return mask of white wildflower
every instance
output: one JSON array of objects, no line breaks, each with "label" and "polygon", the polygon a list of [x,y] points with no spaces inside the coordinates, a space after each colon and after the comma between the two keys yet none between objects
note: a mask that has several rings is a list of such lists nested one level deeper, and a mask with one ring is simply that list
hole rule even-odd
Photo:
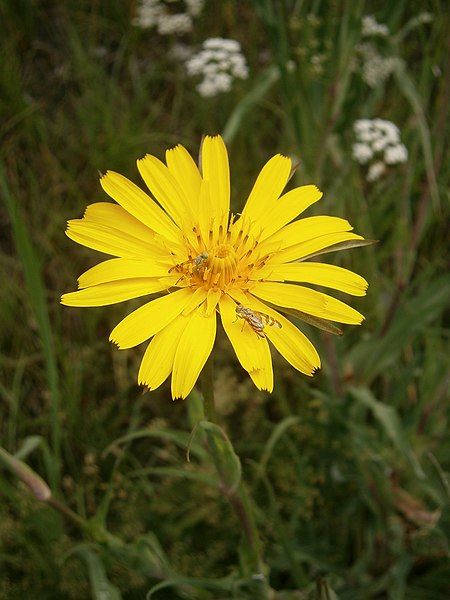
[{"label": "white wildflower", "polygon": [[367,174],[367,181],[372,182],[377,180],[385,173],[386,167],[384,163],[380,161],[373,163],[370,167]]},{"label": "white wildflower", "polygon": [[182,34],[191,31],[192,27],[192,20],[189,14],[185,13],[181,13],[177,14],[165,14],[160,17],[158,21],[157,29],[159,34],[163,35],[176,34]]},{"label": "white wildflower", "polygon": [[377,138],[373,140],[372,147],[373,151],[376,152],[381,152],[385,150],[389,145],[390,141],[385,137],[377,137]]},{"label": "white wildflower", "polygon": [[212,97],[220,93],[226,92],[230,91],[234,79],[246,79],[248,76],[248,68],[245,57],[242,53],[240,43],[234,40],[218,38],[209,38],[203,42],[200,52],[191,57],[186,63],[186,68],[189,75],[194,76],[200,75],[204,78],[197,86],[198,92],[204,97]]},{"label": "white wildflower", "polygon": [[361,62],[361,72],[363,80],[371,87],[374,88],[381,84],[402,64],[402,59],[395,57],[383,57],[373,45],[369,43],[358,44],[357,49]]},{"label": "white wildflower", "polygon": [[159,0],[141,0],[138,6],[137,11],[136,17],[132,21],[133,24],[144,29],[152,27],[157,25],[159,17],[161,13],[161,6]]},{"label": "white wildflower", "polygon": [[418,23],[423,24],[427,24],[432,22],[434,18],[432,13],[426,12],[421,12],[417,17],[417,19]]},{"label": "white wildflower", "polygon": [[404,144],[395,144],[397,145],[390,146],[385,150],[384,155],[384,159],[385,163],[390,165],[402,163],[406,162],[408,158],[408,152]]},{"label": "white wildflower", "polygon": [[408,153],[406,147],[400,142],[400,132],[398,127],[390,121],[382,119],[360,119],[355,122],[353,126],[356,140],[352,147],[352,155],[354,160],[360,164],[368,166],[367,176],[367,180],[372,182],[378,180],[387,170],[387,165],[393,165],[406,162],[408,158]]},{"label": "white wildflower", "polygon": [[352,148],[352,153],[353,157],[357,162],[361,164],[365,164],[372,158],[374,153],[372,149],[368,144],[364,143],[355,143]]},{"label": "white wildflower", "polygon": [[136,16],[133,20],[133,24],[143,29],[156,27],[158,32],[162,35],[177,34],[183,34],[192,30],[193,26],[193,18],[198,16],[201,12],[204,4],[204,0],[183,0],[184,12],[173,12],[173,2],[170,0],[140,0],[138,4]]},{"label": "white wildflower", "polygon": [[373,122],[374,129],[379,132],[379,136],[384,138],[388,140],[389,142],[394,143],[398,142],[400,138],[400,133],[399,129],[395,124],[390,121],[381,119],[375,119]]},{"label": "white wildflower", "polygon": [[375,36],[386,37],[389,35],[389,28],[384,24],[378,23],[376,19],[373,15],[367,15],[362,17],[362,36],[365,37]]}]

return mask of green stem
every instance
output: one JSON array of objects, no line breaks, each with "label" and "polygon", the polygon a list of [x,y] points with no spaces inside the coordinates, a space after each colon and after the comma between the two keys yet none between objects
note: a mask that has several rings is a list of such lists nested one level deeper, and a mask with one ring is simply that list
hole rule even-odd
[{"label": "green stem", "polygon": [[214,399],[214,369],[213,354],[211,353],[203,369],[201,377],[201,384],[204,403],[204,412],[206,420],[212,422],[216,422],[216,417]]},{"label": "green stem", "polygon": [[[267,569],[264,564],[261,553],[261,544],[249,497],[242,482],[235,488],[230,488],[226,482],[226,474],[222,472],[220,453],[213,434],[207,430],[208,447],[220,481],[220,488],[236,515],[242,527],[252,564],[252,575],[258,595],[261,600],[268,600],[270,596],[270,588],[267,581],[266,574]],[[212,423],[215,416],[213,380],[214,382],[213,360],[210,356],[202,373],[202,388],[205,417]]]},{"label": "green stem", "polygon": [[62,503],[58,500],[52,496],[47,500],[47,504],[60,513],[70,521],[83,530],[87,530],[88,523],[85,519],[73,511],[66,505]]}]

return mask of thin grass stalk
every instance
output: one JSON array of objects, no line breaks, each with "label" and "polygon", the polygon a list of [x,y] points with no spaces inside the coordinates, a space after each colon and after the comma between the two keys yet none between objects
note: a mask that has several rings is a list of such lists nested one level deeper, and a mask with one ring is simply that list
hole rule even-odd
[{"label": "thin grass stalk", "polygon": [[61,431],[59,411],[60,401],[60,390],[59,373],[54,345],[54,341],[42,275],[40,261],[30,240],[30,236],[25,221],[20,212],[17,200],[11,191],[7,180],[6,169],[0,161],[0,190],[5,202],[13,230],[13,236],[20,259],[22,263],[26,288],[29,296],[31,309],[35,315],[44,359],[45,369],[51,398],[50,413],[50,423],[52,444],[53,460],[49,475],[51,488],[54,493],[59,486],[61,463]]}]

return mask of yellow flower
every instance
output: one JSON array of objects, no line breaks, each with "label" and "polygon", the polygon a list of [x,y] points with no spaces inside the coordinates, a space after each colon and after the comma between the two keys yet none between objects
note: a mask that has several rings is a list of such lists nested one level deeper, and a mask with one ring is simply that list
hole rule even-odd
[{"label": "yellow flower", "polygon": [[100,202],[88,206],[83,218],[69,221],[66,235],[78,243],[116,258],[104,261],[82,274],[78,280],[80,290],[62,295],[61,303],[70,306],[101,306],[147,295],[162,293],[127,316],[113,330],[109,338],[121,349],[131,348],[152,338],[145,352],[138,375],[138,382],[153,391],[171,375],[172,398],[185,398],[191,391],[212,349],[216,335],[217,314],[243,368],[248,372],[258,389],[273,391],[273,371],[268,340],[292,366],[310,377],[320,365],[320,359],[313,345],[299,329],[278,311],[295,311],[306,318],[360,325],[364,316],[341,301],[297,283],[316,284],[359,296],[365,295],[367,283],[362,277],[340,267],[314,262],[301,262],[306,258],[342,242],[361,239],[345,219],[327,216],[316,216],[294,221],[297,216],[322,197],[315,185],[305,185],[282,194],[292,172],[291,160],[279,154],[270,159],[260,172],[241,215],[230,214],[230,178],[227,152],[222,138],[206,136],[202,145],[200,171],[185,148],[180,145],[166,152],[166,164],[150,154],[137,161],[138,169],[155,200],[122,175],[109,171],[100,180],[104,191],[119,204]]}]

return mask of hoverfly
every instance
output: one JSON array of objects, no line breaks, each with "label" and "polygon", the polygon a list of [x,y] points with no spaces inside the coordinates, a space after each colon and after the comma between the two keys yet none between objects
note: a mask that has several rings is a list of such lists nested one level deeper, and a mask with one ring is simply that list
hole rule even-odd
[{"label": "hoverfly", "polygon": [[193,266],[193,273],[197,273],[202,271],[206,265],[206,263],[210,255],[206,252],[202,252],[191,261]]},{"label": "hoverfly", "polygon": [[282,327],[281,323],[272,317],[266,314],[249,308],[239,303],[236,306],[236,317],[242,319],[249,324],[252,329],[259,337],[264,338],[265,336],[263,331],[266,325],[280,328]]}]

